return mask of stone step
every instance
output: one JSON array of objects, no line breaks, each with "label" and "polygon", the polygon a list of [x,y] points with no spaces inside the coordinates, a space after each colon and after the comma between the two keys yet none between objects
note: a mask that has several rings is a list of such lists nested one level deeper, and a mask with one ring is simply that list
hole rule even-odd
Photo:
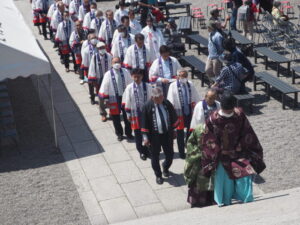
[{"label": "stone step", "polygon": [[149,217],[118,223],[115,225],[157,225],[186,225],[207,224],[211,225],[226,224],[253,225],[264,224],[284,224],[292,225],[300,224],[300,188],[296,188],[272,193],[257,195],[254,202],[245,204],[233,204],[232,206],[222,207],[214,206],[203,208],[195,208]]}]

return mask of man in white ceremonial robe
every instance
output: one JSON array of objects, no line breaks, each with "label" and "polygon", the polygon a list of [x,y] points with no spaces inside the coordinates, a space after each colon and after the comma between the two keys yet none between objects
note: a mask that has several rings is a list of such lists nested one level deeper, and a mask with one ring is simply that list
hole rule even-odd
[{"label": "man in white ceremonial robe", "polygon": [[121,114],[122,112],[123,119],[125,126],[125,134],[129,140],[133,139],[131,127],[130,122],[128,121],[126,113],[124,107],[122,107],[122,97],[126,88],[132,81],[130,74],[126,69],[121,67],[121,63],[119,58],[113,58],[112,63],[112,69],[106,72],[100,88],[99,96],[104,99],[106,105],[108,105],[110,112],[110,116],[113,120],[113,124],[118,141],[122,141],[124,132],[121,123]]},{"label": "man in white ceremonial robe", "polygon": [[122,66],[128,47],[131,46],[133,44],[135,44],[134,37],[132,34],[129,34],[125,26],[121,25],[118,28],[119,33],[117,38],[113,41],[112,46],[111,55],[112,53],[113,57],[117,57],[120,58]]},{"label": "man in white ceremonial robe", "polygon": [[145,37],[145,43],[148,49],[153,49],[157,58],[158,56],[159,58],[160,54],[159,52],[160,46],[165,45],[165,41],[162,33],[160,29],[156,28],[153,24],[153,19],[152,17],[148,17],[147,20],[147,26],[143,28],[141,32]]},{"label": "man in white ceremonial robe", "polygon": [[153,83],[156,83],[156,85],[161,87],[163,90],[165,98],[167,96],[168,88],[170,83],[176,80],[177,76],[177,71],[182,68],[181,67],[180,63],[178,61],[175,57],[170,56],[170,50],[168,46],[164,45],[163,44],[160,48],[160,57],[153,62],[150,68],[149,73],[149,81]]},{"label": "man in white ceremonial robe", "polygon": [[103,12],[101,10],[97,10],[96,13],[96,17],[91,21],[90,26],[90,33],[93,33],[98,36],[99,31],[103,21],[106,20],[103,17]]},{"label": "man in white ceremonial robe", "polygon": [[126,9],[126,5],[124,1],[122,0],[120,0],[118,6],[119,4],[119,9],[116,10],[114,14],[114,19],[117,23],[118,25],[121,24],[121,18],[126,15],[127,17],[128,15],[128,10]]},{"label": "man in white ceremonial robe", "polygon": [[[92,55],[90,64],[88,72],[88,80],[94,87],[96,91],[97,95],[98,95],[100,87],[102,83],[104,76],[105,73],[111,69],[111,62],[113,57],[108,53],[106,51],[105,47],[105,43],[101,42],[98,42],[96,48],[97,46],[96,52],[95,50],[93,55]],[[102,122],[106,122],[107,120],[107,113],[105,109],[104,100],[99,95],[99,108],[102,121]],[[96,94],[92,93],[91,99],[95,100],[95,95]]]},{"label": "man in white ceremonial robe", "polygon": [[90,33],[91,25],[91,21],[96,18],[97,8],[97,4],[95,3],[91,3],[90,6],[90,10],[89,12],[85,14],[83,21],[83,29],[87,32],[85,33]]},{"label": "man in white ceremonial robe", "polygon": [[[185,159],[185,144],[189,136],[190,132],[190,125],[193,113],[193,110],[195,106],[200,99],[200,96],[192,82],[188,78],[188,72],[184,69],[180,69],[177,73],[178,77],[176,81],[170,84],[167,99],[172,103],[174,107],[179,120],[179,124],[176,129],[177,129],[177,141],[179,153],[180,158]],[[184,132],[186,128],[186,133]]]}]

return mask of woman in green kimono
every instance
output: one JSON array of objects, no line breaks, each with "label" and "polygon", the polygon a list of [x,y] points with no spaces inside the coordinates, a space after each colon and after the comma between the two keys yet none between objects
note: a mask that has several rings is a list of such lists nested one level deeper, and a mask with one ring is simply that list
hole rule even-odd
[{"label": "woman in green kimono", "polygon": [[187,201],[191,204],[191,207],[200,207],[209,206],[214,204],[214,187],[213,183],[214,179],[214,173],[209,177],[203,176],[201,171],[202,143],[202,139],[205,125],[199,124],[193,131],[188,140],[187,147],[186,159],[184,171],[184,177],[189,189],[188,192],[188,197]]}]

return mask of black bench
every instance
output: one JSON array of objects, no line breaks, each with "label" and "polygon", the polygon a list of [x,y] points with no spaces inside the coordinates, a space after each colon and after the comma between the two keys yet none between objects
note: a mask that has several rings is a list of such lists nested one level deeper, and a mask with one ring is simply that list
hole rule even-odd
[{"label": "black bench", "polygon": [[[282,108],[285,109],[285,105],[286,105],[285,99],[287,94],[294,94],[294,103],[293,107],[296,108],[298,104],[298,92],[300,92],[300,90],[286,83],[274,76],[266,72],[257,72],[259,73],[255,73],[253,82],[254,88],[255,92],[256,91],[256,87],[258,84],[262,84],[265,85],[266,90],[268,98],[269,100],[270,98],[270,88],[271,86],[281,92],[282,96]],[[257,82],[260,80],[262,82]]]},{"label": "black bench", "polygon": [[194,56],[183,56],[180,58],[184,66],[190,67],[192,71],[192,79],[194,79],[194,75],[196,74],[200,74],[201,84],[202,87],[204,87],[205,71],[205,63]]},{"label": "black bench", "polygon": [[277,75],[279,78],[279,67],[281,63],[287,63],[288,69],[288,76],[290,73],[290,65],[291,61],[285,57],[281,55],[266,47],[257,47],[259,48],[255,48],[254,51],[255,63],[257,63],[257,58],[261,57],[258,55],[262,55],[260,56],[265,59],[265,68],[267,71],[268,67],[268,63],[269,59],[276,63],[277,67]]},{"label": "black bench", "polygon": [[198,55],[200,55],[201,47],[202,45],[204,49],[207,49],[208,47],[208,39],[198,34],[194,34],[192,35],[188,35],[187,37],[188,39],[189,49],[191,49],[191,45],[193,44],[197,45],[198,51]]},{"label": "black bench", "polygon": [[[230,33],[231,31],[232,38],[235,39],[236,42],[241,45],[249,45],[253,46],[254,44],[254,42],[248,39],[244,36],[240,34],[240,33],[235,30],[231,30]],[[230,32],[228,31],[226,31],[224,32],[228,34]]]},{"label": "black bench", "polygon": [[250,103],[249,106],[249,110],[251,114],[253,111],[253,104],[254,96],[250,94],[237,94],[235,95],[234,96],[235,100],[236,98],[236,103],[237,107],[239,107],[241,102],[244,101],[246,101]]},{"label": "black bench", "polygon": [[[170,18],[170,15],[174,15],[185,14],[188,16],[190,16],[190,6],[193,4],[189,3],[178,3],[176,4],[166,4],[166,6],[159,6],[160,9],[166,11],[166,17],[167,19]],[[180,11],[176,9],[185,9],[182,11]],[[170,10],[175,10],[175,12],[172,12],[171,14]]]},{"label": "black bench", "polygon": [[295,73],[300,73],[300,66],[295,66],[297,67],[292,67],[292,84],[295,84],[295,80],[296,78],[300,78],[300,76],[299,76]]},{"label": "black bench", "polygon": [[191,25],[191,18],[190,16],[186,16],[184,17],[180,17],[178,22],[178,26],[177,28],[178,32],[183,34],[187,34],[191,33],[192,30]]}]

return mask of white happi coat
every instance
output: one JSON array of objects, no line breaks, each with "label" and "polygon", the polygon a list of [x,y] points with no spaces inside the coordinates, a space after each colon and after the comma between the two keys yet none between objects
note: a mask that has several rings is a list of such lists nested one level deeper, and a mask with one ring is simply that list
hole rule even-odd
[{"label": "white happi coat", "polygon": [[[108,43],[108,39],[111,38],[112,40],[114,32],[117,27],[117,23],[114,19],[112,22],[106,19],[102,22],[98,36],[99,40],[105,42],[107,45]],[[109,25],[109,30],[107,30],[107,22]],[[113,29],[114,30],[111,30],[111,26]],[[113,23],[112,26],[111,25],[111,23]]]},{"label": "white happi coat", "polygon": [[[114,32],[112,42],[114,42],[114,40],[118,37],[119,33],[118,29],[117,28]],[[132,33],[130,27],[128,27],[127,30],[129,34],[136,35]]]},{"label": "white happi coat", "polygon": [[79,7],[81,6],[82,2],[82,0],[73,0],[70,2],[69,9],[69,13],[71,16],[73,21],[76,21],[78,19],[79,13]]},{"label": "white happi coat", "polygon": [[[119,34],[117,38],[112,42],[112,48],[111,53],[113,56],[114,57],[118,57],[122,60],[120,61],[124,61],[125,56],[128,48],[133,44],[135,44],[134,36],[132,34],[128,34],[128,37],[124,38]],[[120,44],[123,51],[123,55],[121,55],[122,51],[121,53]]]},{"label": "white happi coat", "polygon": [[[143,48],[140,48],[134,44],[127,49],[124,61],[123,63],[126,68],[131,69],[139,68],[140,69],[145,69],[145,65],[148,70],[155,58],[153,51],[149,51],[149,48],[148,50],[144,44],[144,47],[146,51],[146,61],[144,58]],[[138,53],[138,61],[136,58],[135,50],[135,46],[136,46]]]},{"label": "white happi coat", "polygon": [[87,76],[87,71],[89,68],[92,56],[93,56],[94,52],[96,49],[95,47],[86,40],[87,42],[82,43],[85,44],[83,43],[87,44],[85,45],[86,46],[82,45],[81,55],[82,53],[82,63],[81,68],[84,69],[84,75]]},{"label": "white happi coat", "polygon": [[[131,127],[133,130],[140,129],[141,127],[141,122],[140,120],[142,109],[144,105],[147,101],[151,99],[152,91],[152,86],[148,83],[142,82],[138,85],[134,82],[133,82],[127,86],[123,95],[122,102],[122,104],[125,109],[127,116],[131,122]],[[135,87],[136,85],[137,89],[138,98],[136,98],[134,91],[134,85]],[[137,104],[138,105],[139,105],[139,112],[138,109]],[[138,100],[139,104],[135,101]],[[146,92],[146,97],[145,95]]]},{"label": "white happi coat", "polygon": [[[182,97],[184,96],[183,91],[183,85],[185,85],[187,92],[188,106],[189,104],[190,110],[190,115],[192,115],[192,111],[197,102],[200,100],[200,96],[192,82],[190,81],[184,84],[180,80],[176,80],[176,81],[170,84],[168,92],[167,98],[172,104],[173,105],[179,120],[179,125],[176,129],[184,129],[184,119],[183,117],[184,113],[181,105],[178,87],[178,85],[181,87],[182,91]],[[183,101],[185,105],[187,102]]]},{"label": "white happi coat", "polygon": [[58,25],[63,21],[63,16],[61,12],[57,9],[57,11],[56,9],[52,16],[50,25],[53,30],[56,31],[58,29]]},{"label": "white happi coat", "polygon": [[159,49],[161,45],[165,45],[165,41],[164,40],[163,35],[160,29],[156,29],[156,31],[153,30],[153,29],[148,26],[147,26],[143,28],[141,32],[145,37],[145,44],[149,49],[153,49],[155,53],[156,57],[158,57],[160,56]]},{"label": "white happi coat", "polygon": [[104,18],[103,17],[97,18],[97,17],[91,21],[90,26],[90,30],[94,30],[94,34],[97,36],[98,36],[102,22],[104,21]]},{"label": "white happi coat", "polygon": [[84,7],[82,4],[79,8],[78,15],[78,20],[83,22],[85,15],[90,11],[86,11],[85,12]]},{"label": "white happi coat", "polygon": [[34,4],[34,6],[32,5],[33,6],[33,10],[42,11],[46,10],[46,11],[48,10],[50,5],[50,1],[48,1],[50,0],[46,1],[45,9],[44,10],[43,6],[44,8],[43,3],[44,0],[35,0],[31,2],[33,3],[31,4]]},{"label": "white happi coat", "polygon": [[[112,57],[109,53],[106,53],[102,55],[99,52],[99,58],[94,54],[92,55],[88,72],[88,80],[91,81],[98,81],[102,80],[104,75],[107,71],[111,69],[111,65]],[[99,60],[100,58],[100,66],[99,63],[98,58]],[[105,66],[107,63],[107,68],[105,68]],[[105,61],[106,58],[106,63]],[[97,49],[96,51],[98,51]]]},{"label": "white happi coat", "polygon": [[117,23],[117,25],[121,24],[121,18],[126,15],[127,17],[128,15],[128,10],[124,9],[122,11],[120,7],[119,9],[115,11],[114,15],[114,19]]},{"label": "white happi coat", "polygon": [[[68,21],[64,21],[60,23],[59,23],[56,34],[55,39],[58,42],[62,42],[64,44],[69,44],[69,40],[72,32],[74,31],[74,23],[73,21],[69,19]],[[64,26],[66,26],[66,22],[70,23],[69,24],[69,28],[67,29],[71,29],[68,32],[68,34],[65,33]]]},{"label": "white happi coat", "polygon": [[131,33],[134,35],[140,33],[141,33],[142,29],[142,27],[140,23],[135,19],[131,20],[130,21],[130,25]]},{"label": "white happi coat", "polygon": [[[54,13],[57,9],[57,3],[55,2],[52,4],[51,4],[48,10],[47,17],[50,22]],[[51,23],[50,24],[51,26]]]},{"label": "white happi coat", "polygon": [[69,8],[70,2],[71,4],[71,0],[62,0],[62,1],[65,6],[65,7]]},{"label": "white happi coat", "polygon": [[91,28],[91,22],[95,17],[96,19],[95,12],[94,13],[90,12],[89,12],[85,14],[83,22],[83,29],[88,30],[92,29]]},{"label": "white happi coat", "polygon": [[[171,56],[170,56],[168,60],[172,60],[172,70],[173,74],[170,74],[171,70],[170,72],[169,62],[167,62],[165,63],[169,66],[166,68],[163,67],[162,75],[159,68],[159,61],[160,57],[153,62],[150,68],[149,73],[149,81],[152,82],[156,82],[160,83],[162,78],[169,79],[171,82],[171,79],[175,79],[176,77],[177,71],[182,68],[180,64],[177,59]],[[161,57],[162,63],[164,62],[162,58]],[[164,72],[164,69],[168,69],[166,70]]]},{"label": "white happi coat", "polygon": [[[109,104],[110,112],[111,115],[119,115],[121,111],[120,110],[120,106],[121,102],[118,102],[117,95],[114,88],[112,77],[111,70],[110,70],[105,73],[99,92],[99,96],[104,99],[108,100]],[[119,70],[122,70],[124,74],[124,82],[125,86],[124,88],[123,83],[121,78],[120,72],[117,73],[115,69],[111,69],[115,71],[114,72],[116,79],[118,91],[119,96],[122,96],[126,88],[132,81],[130,74],[127,70],[127,69],[122,68]],[[122,83],[117,83],[119,82],[117,81],[122,82]],[[119,76],[120,77],[118,79],[117,76]]]},{"label": "white happi coat", "polygon": [[[203,101],[199,101],[196,105],[194,109],[194,110],[191,122],[190,129],[193,130],[199,125],[201,124],[205,124],[205,118],[203,106]],[[217,110],[219,110],[221,107],[219,102],[217,101],[215,101]],[[208,105],[208,109],[210,108]]]}]

